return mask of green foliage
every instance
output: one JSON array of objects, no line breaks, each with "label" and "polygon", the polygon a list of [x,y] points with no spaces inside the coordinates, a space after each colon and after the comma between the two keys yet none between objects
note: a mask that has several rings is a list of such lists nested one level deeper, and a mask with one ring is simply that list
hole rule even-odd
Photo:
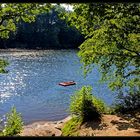
[{"label": "green foliage", "polygon": [[133,85],[139,92],[140,84],[140,43],[140,32],[139,34],[140,26],[140,3],[86,3],[84,4],[73,4],[74,8],[74,12],[68,14],[68,20],[71,24],[76,26],[86,37],[85,41],[80,47],[79,56],[81,59],[81,61],[84,65],[84,69],[86,73],[90,71],[93,67],[96,63],[100,68],[102,75],[102,81],[109,80],[109,86],[112,90],[117,91],[121,91],[125,88],[133,88]]},{"label": "green foliage", "polygon": [[[101,116],[101,112],[99,111],[102,111],[104,107],[102,106],[103,104],[94,98],[93,99],[92,92],[91,94],[92,88],[89,86],[85,86],[80,89],[82,90],[77,91],[71,98],[70,110],[71,114],[73,114],[80,118],[84,121],[88,121],[96,119],[99,119],[100,121]],[[94,105],[94,101],[95,103],[97,105]],[[99,103],[101,104],[98,104]]]},{"label": "green foliage", "polygon": [[78,134],[77,135],[76,130],[78,130],[78,129],[82,123],[82,119],[81,121],[78,117],[73,117],[72,119],[65,123],[64,127],[62,129],[62,136],[77,136]]},{"label": "green foliage", "polygon": [[[22,48],[31,49],[63,49],[78,48],[78,47],[84,40],[83,36],[80,33],[75,27],[69,27],[64,20],[60,19],[59,15],[62,11],[65,12],[65,10],[60,6],[58,6],[51,9],[50,12],[46,13],[42,13],[38,15],[37,16],[35,22],[30,23],[26,23],[20,20],[17,24],[17,29],[15,33],[11,33],[9,39],[5,40],[6,39],[2,39],[0,42],[4,49],[5,48],[19,48],[24,49]],[[67,41],[66,39],[67,37]]]},{"label": "green foliage", "polygon": [[0,73],[7,73],[7,70],[6,72],[5,68],[8,64],[8,62],[4,60],[1,60],[0,58]]},{"label": "green foliage", "polygon": [[106,105],[105,104],[102,100],[97,98],[93,96],[91,92],[92,92],[92,88],[89,86],[83,86],[81,89],[81,90],[75,92],[75,94],[71,97],[70,110],[70,111],[73,117],[74,114],[74,116],[70,121],[66,122],[66,123],[62,129],[62,136],[76,136],[78,135],[77,131],[84,122],[89,121],[96,120],[100,120],[101,118],[101,114],[103,113],[107,113],[109,112]]},{"label": "green foliage", "polygon": [[[36,16],[41,13],[48,12],[52,7],[52,5],[48,3],[47,4],[31,3],[1,3],[0,6],[0,38],[9,38],[9,34],[12,32],[16,31],[16,27],[17,23],[21,20],[25,22],[31,23],[31,22],[35,21]],[[4,67],[6,63],[5,62],[0,60],[0,73],[6,73]]]},{"label": "green foliage", "polygon": [[15,107],[12,107],[11,112],[7,114],[7,119],[6,126],[4,128],[3,132],[3,136],[13,136],[19,134],[21,132],[23,125],[22,118],[21,120],[21,115],[18,113],[17,112]]},{"label": "green foliage", "polygon": [[126,95],[121,95],[123,96],[119,97],[119,99],[116,103],[114,109],[115,112],[118,113],[125,113],[140,109],[140,92],[134,91],[135,92],[130,92],[130,93]]},{"label": "green foliage", "polygon": [[100,99],[94,96],[91,98],[93,98],[92,101],[95,107],[97,108],[98,112],[103,113],[107,113],[108,109],[107,111],[107,105]]},{"label": "green foliage", "polygon": [[16,24],[19,20],[23,20],[25,22],[30,22],[28,23],[35,21],[36,15],[43,12],[48,12],[52,6],[48,2],[47,4],[31,3],[13,3],[15,4],[9,3],[1,3],[0,6],[0,38],[8,38],[10,32],[16,31]]}]

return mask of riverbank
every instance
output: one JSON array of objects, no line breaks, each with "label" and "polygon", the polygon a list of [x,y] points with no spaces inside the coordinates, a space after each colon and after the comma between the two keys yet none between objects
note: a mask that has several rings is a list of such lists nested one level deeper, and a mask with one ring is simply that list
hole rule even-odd
[{"label": "riverbank", "polygon": [[32,49],[17,49],[15,48],[11,49],[7,48],[9,49],[0,49],[0,52],[18,52],[31,51],[35,51],[35,49],[31,50]]},{"label": "riverbank", "polygon": [[[77,131],[78,136],[140,136],[140,113],[138,113],[136,117],[134,117],[130,114],[121,116],[115,115],[103,115],[102,120],[101,122],[94,122],[96,121],[88,122],[84,123]],[[47,122],[43,121],[33,123],[29,125],[25,126],[20,136],[62,136],[61,128],[63,127],[65,123],[71,119],[71,116],[68,116],[68,117],[60,121]]]},{"label": "riverbank", "polygon": [[61,129],[65,123],[66,122],[68,121],[73,117],[69,116],[64,119],[59,121],[40,121],[32,123],[23,127],[23,131],[21,132],[20,136],[61,136],[62,134]]},{"label": "riverbank", "polygon": [[79,51],[79,49],[78,48],[74,48],[68,49],[69,48],[57,49],[58,48],[54,49],[50,48],[46,49],[25,49],[13,48],[9,48],[7,49],[0,49],[0,52],[30,52],[34,51],[32,52],[37,51],[41,51],[54,50],[74,50]]}]

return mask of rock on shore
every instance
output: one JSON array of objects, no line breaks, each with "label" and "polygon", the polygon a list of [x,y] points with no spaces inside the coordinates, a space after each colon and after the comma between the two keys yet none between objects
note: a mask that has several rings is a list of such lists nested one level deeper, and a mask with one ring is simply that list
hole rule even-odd
[{"label": "rock on shore", "polygon": [[[135,117],[134,117],[131,115],[120,116],[116,115],[103,115],[102,117],[102,121],[100,122],[92,121],[84,123],[77,131],[78,132],[78,136],[140,136],[140,114],[139,114]],[[68,117],[60,121],[51,121],[53,122],[47,121],[42,121],[33,123],[29,125],[24,126],[24,128],[20,136],[61,136],[62,132],[61,133],[61,128],[64,126],[65,122],[66,122],[72,118],[71,116]]]},{"label": "rock on shore", "polygon": [[20,135],[21,136],[61,136],[62,132],[61,133],[61,128],[62,128],[65,122],[71,119],[71,116],[68,116],[68,117],[60,121],[41,121],[37,122],[24,126],[23,130]]}]

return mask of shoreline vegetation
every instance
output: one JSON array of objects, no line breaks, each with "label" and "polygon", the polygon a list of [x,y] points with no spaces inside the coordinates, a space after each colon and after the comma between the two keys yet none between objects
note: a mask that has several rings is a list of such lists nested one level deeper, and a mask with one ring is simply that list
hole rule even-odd
[{"label": "shoreline vegetation", "polygon": [[[84,123],[74,132],[72,136],[140,136],[140,126],[139,122],[140,118],[140,113],[137,113],[137,117],[132,113],[128,114],[122,115],[103,115],[102,120],[101,122],[95,121],[91,121]],[[64,136],[62,132],[62,129],[66,123],[70,121],[72,118],[73,117],[69,115],[69,116],[61,120],[57,121],[38,121],[25,125],[24,124],[23,130],[20,134],[20,136]]]},{"label": "shoreline vegetation", "polygon": [[45,121],[35,122],[24,127],[23,130],[20,135],[23,136],[140,136],[140,111],[139,109],[122,113],[120,112],[115,112],[117,111],[115,108],[111,107],[111,108],[106,105],[102,100],[97,98],[93,95],[92,94],[92,87],[88,86],[83,86],[80,90],[75,92],[75,93],[71,98],[70,107],[69,105],[70,116],[62,120],[58,121]]}]

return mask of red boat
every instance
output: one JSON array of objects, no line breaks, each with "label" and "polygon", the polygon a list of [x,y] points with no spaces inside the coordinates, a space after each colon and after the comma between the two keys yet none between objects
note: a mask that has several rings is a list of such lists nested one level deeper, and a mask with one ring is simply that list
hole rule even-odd
[{"label": "red boat", "polygon": [[69,81],[67,82],[62,82],[58,84],[62,86],[67,86],[74,85],[77,83],[73,81]]}]

